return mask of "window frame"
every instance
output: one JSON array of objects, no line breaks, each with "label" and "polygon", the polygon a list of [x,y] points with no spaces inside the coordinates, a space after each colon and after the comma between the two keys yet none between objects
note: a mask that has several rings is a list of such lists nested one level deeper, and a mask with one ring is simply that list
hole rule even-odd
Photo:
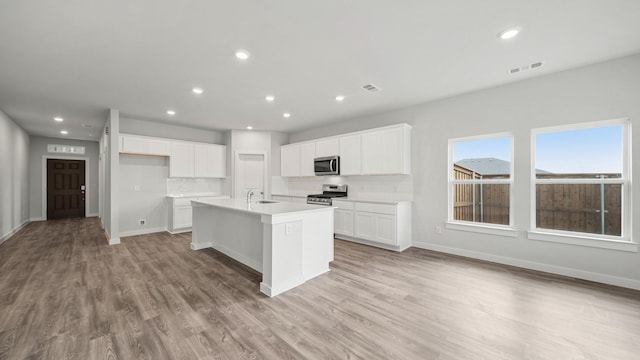
[{"label": "window frame", "polygon": [[[514,218],[515,214],[514,199],[514,136],[513,132],[500,132],[495,133],[464,137],[452,138],[448,140],[447,183],[448,192],[447,201],[447,208],[448,214],[445,226],[449,229],[477,232],[512,237],[517,237]],[[508,137],[510,141],[510,157],[509,161],[510,165],[510,175],[508,179],[481,179],[457,180],[453,178],[453,171],[454,165],[453,156],[454,144],[459,142],[500,138]],[[507,225],[488,223],[459,220],[454,219],[454,186],[458,184],[482,184],[486,185],[497,184],[505,184],[509,185],[509,224]]]},{"label": "window frame", "polygon": [[[530,198],[530,229],[528,233],[528,238],[534,240],[557,242],[568,244],[628,251],[638,251],[638,246],[633,241],[632,233],[631,178],[631,121],[627,118],[579,123],[531,129],[531,137]],[[621,178],[615,178],[601,179],[597,178],[589,179],[537,179],[536,174],[536,136],[540,134],[574,130],[586,129],[620,125],[622,129],[622,167]],[[621,188],[621,236],[542,228],[538,228],[536,224],[537,202],[537,185],[542,184],[619,184]]]}]

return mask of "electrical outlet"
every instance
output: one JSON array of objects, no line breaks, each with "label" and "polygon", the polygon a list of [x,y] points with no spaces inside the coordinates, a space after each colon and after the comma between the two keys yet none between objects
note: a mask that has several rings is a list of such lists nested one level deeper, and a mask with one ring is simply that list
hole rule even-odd
[{"label": "electrical outlet", "polygon": [[289,223],[288,223],[286,224],[285,225],[285,235],[290,235],[293,231],[293,224]]},{"label": "electrical outlet", "polygon": [[134,191],[140,191],[140,185],[134,185]]},{"label": "electrical outlet", "polygon": [[139,224],[141,225],[145,225],[146,223],[146,219],[139,219]]},{"label": "electrical outlet", "polygon": [[442,226],[436,226],[435,228],[435,232],[439,234],[442,234],[443,233],[443,229]]}]

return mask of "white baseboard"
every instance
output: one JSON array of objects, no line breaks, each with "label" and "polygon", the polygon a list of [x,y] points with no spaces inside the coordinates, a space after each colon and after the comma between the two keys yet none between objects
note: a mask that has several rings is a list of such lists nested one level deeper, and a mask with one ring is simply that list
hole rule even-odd
[{"label": "white baseboard", "polygon": [[172,231],[167,229],[166,231],[173,235],[189,232],[193,231],[192,230],[192,228],[186,228],[188,229],[183,229]]},{"label": "white baseboard", "polygon": [[117,238],[109,238],[109,245],[115,245],[120,244],[120,239],[119,237]]},{"label": "white baseboard", "polygon": [[345,235],[339,234],[334,234],[334,238],[344,240],[361,244],[380,248],[397,252],[401,252],[405,250],[411,246],[404,247],[406,248],[401,248],[398,246],[381,243],[353,237]]},{"label": "white baseboard", "polygon": [[32,221],[30,220],[25,220],[24,222],[12,230],[8,233],[0,237],[0,244],[7,240],[19,231],[24,227]]},{"label": "white baseboard", "polygon": [[85,217],[97,217],[100,215],[97,213],[88,213],[90,214],[86,214]]},{"label": "white baseboard", "polygon": [[211,243],[211,247],[232,258],[257,271],[262,273],[262,261],[255,261],[249,258],[244,255],[227,248],[223,246],[217,244]]},{"label": "white baseboard", "polygon": [[212,244],[210,242],[208,243],[197,243],[197,244],[192,242],[190,246],[191,250],[200,250],[206,248],[210,248]]},{"label": "white baseboard", "polygon": [[45,221],[48,220],[44,217],[34,217],[29,220],[32,222],[41,221]]},{"label": "white baseboard", "polygon": [[456,248],[439,245],[423,242],[414,241],[413,246],[419,248],[457,255],[472,258],[528,269],[576,278],[612,285],[638,290],[640,290],[640,281],[632,279],[597,273],[576,269],[563,267],[496,255],[489,254],[475,251]]},{"label": "white baseboard", "polygon": [[158,228],[153,228],[134,230],[130,231],[120,232],[120,237],[132,236],[148,234],[152,233],[163,232],[167,231],[168,230],[164,227],[156,227]]}]

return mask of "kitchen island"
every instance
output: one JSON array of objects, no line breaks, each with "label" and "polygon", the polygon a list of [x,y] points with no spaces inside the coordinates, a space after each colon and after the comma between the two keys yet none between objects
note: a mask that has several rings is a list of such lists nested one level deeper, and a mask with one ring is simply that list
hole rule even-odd
[{"label": "kitchen island", "polygon": [[329,262],[333,261],[333,248],[334,244],[333,231],[334,207],[285,202],[255,202],[249,203],[243,199],[232,198],[192,201],[193,211],[192,249],[197,250],[211,247],[240,262],[262,273],[261,291],[271,297],[293,288],[310,279],[329,271]]}]

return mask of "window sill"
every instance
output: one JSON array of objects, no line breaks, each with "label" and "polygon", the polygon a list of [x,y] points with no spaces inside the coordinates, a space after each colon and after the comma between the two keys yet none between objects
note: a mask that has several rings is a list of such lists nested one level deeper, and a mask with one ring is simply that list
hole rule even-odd
[{"label": "window sill", "polygon": [[472,223],[454,222],[446,222],[444,226],[448,229],[471,232],[502,236],[509,237],[517,237],[517,231],[512,228],[504,226],[489,225]]},{"label": "window sill", "polygon": [[575,235],[563,234],[551,232],[539,231],[528,231],[528,239],[542,241],[559,243],[582,246],[630,252],[638,252],[638,243],[620,240],[610,240],[594,237]]}]

